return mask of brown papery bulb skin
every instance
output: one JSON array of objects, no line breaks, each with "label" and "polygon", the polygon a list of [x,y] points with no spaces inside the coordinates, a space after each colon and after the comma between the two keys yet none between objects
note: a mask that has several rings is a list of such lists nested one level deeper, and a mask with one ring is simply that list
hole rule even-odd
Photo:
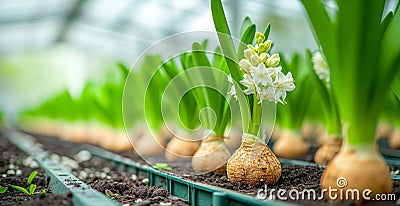
[{"label": "brown papery bulb skin", "polygon": [[[348,200],[351,200],[358,204],[367,200],[362,197],[362,192],[367,189],[373,191],[367,196],[372,199],[377,194],[386,194],[391,192],[393,187],[393,182],[390,176],[388,168],[384,161],[376,151],[375,149],[369,150],[367,152],[361,153],[354,149],[348,148],[343,148],[340,152],[327,166],[321,177],[321,188],[329,190],[329,188],[333,189],[342,190],[344,195],[349,190],[357,189],[360,194],[360,200],[352,199],[350,195]],[[346,201],[346,195],[341,198],[332,199],[326,192],[325,194],[326,198],[336,201]],[[345,184],[340,184],[339,179],[344,180],[341,183],[345,182]]]},{"label": "brown papery bulb skin", "polygon": [[254,142],[253,144],[249,144],[243,143],[240,147],[229,159],[227,165],[227,175],[230,181],[238,183],[244,183],[250,185],[255,185],[266,184],[268,185],[276,183],[280,177],[282,172],[281,165],[279,161],[275,155],[270,149],[267,145],[260,142]]},{"label": "brown papery bulb skin", "polygon": [[192,159],[192,167],[195,172],[202,173],[210,172],[212,171],[225,174],[226,172],[226,164],[228,160],[231,155],[224,142],[224,137],[211,136],[203,140],[199,148],[194,155]]},{"label": "brown papery bulb skin", "polygon": [[277,156],[285,158],[293,158],[305,155],[308,152],[310,148],[310,144],[302,139],[302,138],[299,134],[289,131],[285,130],[281,132],[281,135],[275,143],[274,142],[273,149],[274,151]]},{"label": "brown papery bulb skin", "polygon": [[331,136],[331,137],[326,138],[324,142],[320,147],[315,154],[314,159],[315,162],[319,164],[326,164],[330,161],[339,153],[342,143],[342,138],[340,137]]},{"label": "brown papery bulb skin", "polygon": [[165,159],[171,162],[181,160],[185,160],[192,157],[195,153],[199,147],[199,143],[195,141],[191,141],[183,140],[177,137],[173,137],[167,145],[166,147],[165,154]]}]

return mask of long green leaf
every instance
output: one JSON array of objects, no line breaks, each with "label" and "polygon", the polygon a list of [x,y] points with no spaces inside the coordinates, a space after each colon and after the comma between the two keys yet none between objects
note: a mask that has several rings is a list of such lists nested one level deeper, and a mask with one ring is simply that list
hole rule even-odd
[{"label": "long green leaf", "polygon": [[[332,71],[332,81],[333,87],[339,89],[335,92],[343,97],[338,99],[340,105],[343,109],[342,116],[347,120],[356,114],[363,114],[371,109],[371,104],[375,100],[369,99],[371,82],[376,81],[377,76],[380,74],[375,72],[377,66],[376,61],[378,55],[380,26],[382,14],[385,2],[383,1],[367,1],[363,0],[343,1],[338,2],[340,13],[338,17],[338,44],[340,52],[338,52],[340,60],[340,67]],[[345,87],[344,85],[358,85]],[[365,102],[362,106],[358,102]]]},{"label": "long green leaf", "polygon": [[271,27],[270,29],[270,23],[267,23],[267,25],[264,31],[264,35],[266,39],[268,39],[270,32]]},{"label": "long green leaf", "polygon": [[256,25],[254,24],[252,24],[248,26],[241,37],[241,43],[239,44],[237,53],[238,57],[239,60],[244,58],[244,50],[246,49],[248,44],[252,44],[256,31]]},{"label": "long green leaf", "polygon": [[231,35],[228,24],[226,19],[221,0],[211,0],[211,9],[215,28],[218,33],[218,36],[222,50],[226,59],[227,64],[233,79],[238,83],[242,78],[239,67],[237,63],[238,57],[237,58],[235,47]]},{"label": "long green leaf", "polygon": [[325,54],[331,58],[327,59],[329,65],[333,65],[337,64],[336,53],[337,55],[337,40],[335,36],[335,31],[334,26],[329,17],[321,1],[319,0],[301,0],[307,11],[308,16],[311,23],[313,27],[314,35],[316,39],[322,47]]},{"label": "long green leaf", "polygon": [[[203,85],[207,85],[204,78],[211,78],[212,85],[216,83],[215,82],[214,77],[210,76],[208,77],[204,77],[205,74],[201,71],[203,67],[210,68],[211,64],[209,61],[207,56],[202,47],[199,43],[195,42],[192,45],[192,52],[193,60],[195,71],[198,75],[188,75],[188,78],[191,79],[191,86],[200,86],[193,83],[195,82]],[[211,107],[214,111],[218,109],[212,106],[212,102],[215,102],[219,97],[214,95],[204,87],[195,89],[195,95],[197,104],[204,108],[207,107]],[[208,112],[203,115],[202,114],[206,129],[211,129],[210,120],[211,122],[211,117]],[[195,78],[197,80],[192,80]],[[217,112],[218,115],[218,111]]]},{"label": "long green leaf", "polygon": [[252,24],[252,22],[249,16],[246,16],[243,21],[240,28],[240,37],[242,37],[247,28]]},{"label": "long green leaf", "polygon": [[[389,88],[390,84],[394,77],[400,70],[400,41],[398,37],[400,34],[400,10],[399,8],[400,2],[397,2],[396,9],[392,18],[389,24],[385,25],[385,20],[382,24],[382,28],[383,26],[385,32],[382,38],[381,42],[381,46],[379,56],[379,68],[385,71],[381,73],[384,73],[379,80],[379,85],[377,85],[378,88],[382,88],[382,90]],[[378,98],[382,98],[382,93],[378,89],[374,93]]]}]

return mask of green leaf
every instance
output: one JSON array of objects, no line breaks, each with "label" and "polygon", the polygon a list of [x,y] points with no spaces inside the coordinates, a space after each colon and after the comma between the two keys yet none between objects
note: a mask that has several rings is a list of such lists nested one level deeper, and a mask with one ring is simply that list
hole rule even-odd
[{"label": "green leaf", "polygon": [[237,63],[238,58],[228,25],[223,8],[221,0],[211,0],[211,9],[215,28],[218,33],[218,36],[222,50],[224,54],[227,64],[233,79],[238,83],[242,78],[239,67]]},{"label": "green leaf", "polygon": [[381,23],[381,41],[383,37],[383,35],[386,31],[388,27],[389,24],[393,18],[394,15],[393,12],[389,12],[384,18],[382,22]]},{"label": "green leaf", "polygon": [[322,3],[322,1],[318,0],[301,0],[306,9],[309,18],[308,18],[313,28],[315,38],[320,44],[326,56],[331,58],[327,59],[329,65],[335,65],[337,62],[336,56],[337,52],[337,40],[334,35],[335,35],[335,31],[334,26],[329,17]]},{"label": "green leaf", "polygon": [[242,37],[244,33],[247,29],[252,23],[251,19],[249,18],[251,17],[246,16],[243,21],[240,28],[240,37]]},{"label": "green leaf", "polygon": [[201,44],[202,51],[203,49],[204,51],[207,47],[208,43],[208,39],[205,39]]},{"label": "green leaf", "polygon": [[265,29],[264,33],[265,39],[268,39],[270,32],[270,23],[267,23],[266,29]]},{"label": "green leaf", "polygon": [[241,42],[238,47],[237,56],[238,54],[238,59],[243,59],[244,57],[244,51],[247,47],[248,44],[252,44],[256,31],[256,25],[254,24],[252,24],[248,26],[241,37]]},{"label": "green leaf", "polygon": [[[340,66],[331,70],[331,79],[332,85],[336,90],[337,95],[341,96],[339,99],[339,105],[345,110],[341,113],[347,121],[352,116],[368,112],[376,99],[369,99],[371,92],[371,83],[381,76],[381,72],[374,72],[378,66],[376,61],[379,54],[380,29],[381,20],[385,2],[383,1],[369,1],[363,0],[343,1],[338,1],[339,10],[338,21],[338,50],[342,52],[337,53],[340,60]],[[331,57],[326,52],[326,58]],[[358,104],[358,102],[366,102],[363,104]],[[332,67],[334,65],[328,64]]]},{"label": "green leaf", "polygon": [[211,65],[210,61],[209,61],[207,56],[204,50],[206,50],[199,43],[195,42],[192,45],[192,53],[194,61],[194,64],[197,66],[205,66],[210,67]]},{"label": "green leaf", "polygon": [[[380,73],[384,73],[379,80],[380,84],[376,87],[382,88],[382,90],[386,89],[390,87],[391,80],[394,78],[395,74],[399,73],[400,69],[399,64],[400,66],[400,40],[398,37],[400,34],[400,12],[399,8],[400,2],[397,2],[397,6],[394,14],[390,22],[386,24],[386,17],[382,24],[383,29],[384,33],[381,42],[381,46],[379,56],[379,66],[380,70],[384,70]],[[381,97],[384,94],[379,89],[374,92]]]},{"label": "green leaf", "polygon": [[33,171],[33,173],[32,171],[28,177],[27,181],[27,185],[30,185],[31,184],[33,180],[36,176],[38,172],[37,171]]},{"label": "green leaf", "polygon": [[153,165],[153,168],[160,170],[165,170],[170,171],[173,169],[166,163],[155,163],[157,164]]},{"label": "green leaf", "polygon": [[[193,71],[199,75],[187,75],[187,77],[191,82],[191,86],[198,86],[198,84],[205,85],[209,85],[205,81],[207,80],[203,78],[206,76],[206,69],[211,67],[211,63],[210,63],[206,54],[200,44],[195,41],[192,46],[192,51],[193,63],[197,70]],[[203,87],[199,88],[193,90],[195,95],[196,103],[202,108],[209,106],[219,115],[218,108],[213,107],[213,103],[218,102],[218,96],[213,95],[208,89]],[[208,112],[201,116],[204,121],[206,129],[211,129],[211,117]],[[212,74],[205,78],[210,78],[211,85],[215,85],[215,80]]]},{"label": "green leaf", "polygon": [[29,191],[30,195],[33,195],[37,187],[35,184],[31,184],[29,187]]},{"label": "green leaf", "polygon": [[[187,88],[191,85],[191,80],[198,79],[198,76],[189,76],[182,72],[194,67],[194,61],[193,54],[189,54],[183,51],[180,56],[182,68],[176,66],[173,60],[168,63],[163,65],[162,69],[166,74],[168,81],[174,79],[173,84],[168,85],[172,90],[167,93],[167,95],[172,95],[170,99],[175,99],[180,100],[178,107],[178,111],[174,114],[179,116],[171,116],[175,121],[180,119],[181,126],[191,129],[196,128],[199,123],[199,120],[196,115],[195,115],[198,109],[195,98],[198,91],[192,90],[183,94]],[[175,115],[170,112],[167,113],[170,115]],[[201,45],[197,47],[202,50]],[[171,104],[171,106],[176,106],[176,104]],[[164,89],[160,90],[154,92],[159,92]],[[177,108],[171,108],[174,110]]]},{"label": "green leaf", "polygon": [[399,72],[396,78],[395,76],[395,78],[392,85],[392,89],[396,96],[400,99],[400,74]]},{"label": "green leaf", "polygon": [[7,192],[8,188],[6,187],[0,186],[0,194],[5,194],[3,193]]},{"label": "green leaf", "polygon": [[117,63],[118,67],[123,75],[124,79],[125,78],[129,75],[130,71],[130,70],[127,66],[122,63],[118,63],[118,65]]},{"label": "green leaf", "polygon": [[169,81],[168,74],[165,73],[162,68],[163,63],[162,59],[158,56],[153,56],[153,57],[146,59],[146,66],[144,72],[150,71],[152,76],[148,77],[149,83],[144,88],[146,92],[144,98],[144,109],[147,121],[149,126],[152,131],[159,131],[163,118],[161,110],[162,96],[162,91],[164,91]]},{"label": "green leaf", "polygon": [[277,105],[278,110],[277,112],[278,120],[284,128],[295,130],[299,130],[304,121],[306,112],[307,112],[313,90],[309,78],[308,70],[306,69],[306,65],[303,58],[304,57],[300,58],[298,54],[294,54],[290,62],[285,59],[284,55],[280,55],[281,59],[282,72],[286,73],[290,71],[295,79],[296,89],[288,94],[286,100],[288,105]]},{"label": "green leaf", "polygon": [[12,184],[12,188],[13,188],[22,192],[28,195],[30,195],[30,193],[24,188],[19,186],[13,185]]}]

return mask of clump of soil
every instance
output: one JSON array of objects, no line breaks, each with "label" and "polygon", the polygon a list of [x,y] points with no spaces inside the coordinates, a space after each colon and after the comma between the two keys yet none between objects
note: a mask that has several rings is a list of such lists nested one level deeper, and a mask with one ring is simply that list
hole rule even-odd
[{"label": "clump of soil", "polygon": [[[71,195],[67,197],[60,195],[55,195],[48,188],[48,179],[45,175],[45,173],[42,169],[38,168],[38,164],[32,158],[21,151],[4,137],[0,131],[0,186],[6,187],[9,189],[4,193],[0,195],[0,205],[66,205],[72,205]],[[21,186],[29,190],[29,185],[27,185],[27,178],[32,171],[37,171],[38,173],[31,183],[37,186],[34,195],[28,195],[16,189],[12,188],[12,185]]]}]

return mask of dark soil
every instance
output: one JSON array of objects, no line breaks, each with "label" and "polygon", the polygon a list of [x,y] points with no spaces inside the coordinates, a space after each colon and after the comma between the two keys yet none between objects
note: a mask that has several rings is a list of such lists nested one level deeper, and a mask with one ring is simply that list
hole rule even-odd
[{"label": "dark soil", "polygon": [[[259,194],[260,198],[265,199],[272,198],[278,201],[277,192],[280,188],[285,191],[284,197],[288,197],[290,191],[295,190],[300,192],[309,189],[315,190],[315,200],[299,200],[295,201],[289,199],[285,201],[303,205],[334,205],[338,203],[328,203],[325,198],[319,199],[322,190],[319,187],[319,182],[324,168],[313,166],[282,165],[282,175],[278,182],[273,185],[267,186],[263,185],[255,187],[243,184],[239,184],[230,182],[225,174],[211,173],[197,175],[191,168],[190,162],[170,163],[169,165],[174,169],[167,173],[178,176],[193,181],[235,191],[255,197]],[[143,183],[144,177],[139,177],[134,181],[129,173],[115,169],[115,166],[99,158],[92,158],[90,161],[81,163],[78,169],[73,171],[79,177],[85,181],[94,188],[102,192],[114,194],[121,203],[131,203],[139,198],[143,200],[147,204],[145,198],[150,198],[148,201],[160,202],[165,201],[167,197],[162,188],[150,187],[151,189]],[[139,162],[144,162],[133,152],[124,152],[119,154]],[[371,201],[363,205],[394,205],[395,201]],[[394,181],[394,188],[392,192],[396,195],[396,201],[400,196],[400,181]],[[307,158],[313,157],[317,148],[312,148],[311,152],[303,158],[299,158],[299,160],[313,161]],[[398,172],[399,168],[391,166],[390,168],[391,172]],[[341,202],[340,205],[351,205],[354,203],[348,202]],[[53,147],[57,148],[56,152],[60,152],[60,148],[53,143]],[[111,171],[106,174],[99,173],[99,169],[105,172]],[[39,138],[42,143],[47,140]],[[50,141],[60,141],[55,138]],[[73,155],[73,150],[67,149]],[[144,193],[141,188],[146,188]],[[76,149],[80,147],[75,144]],[[44,143],[46,148],[49,146]],[[79,173],[84,172],[83,176]],[[262,193],[267,190],[266,194]],[[276,191],[272,192],[273,188]]]},{"label": "dark soil", "polygon": [[[98,157],[91,157],[90,160],[80,162],[76,168],[70,167],[72,174],[76,176],[91,187],[103,193],[122,204],[133,205],[158,205],[162,204],[167,205],[189,205],[188,202],[180,198],[172,196],[165,189],[160,186],[147,186],[148,178],[137,176],[123,168],[119,168],[114,164]],[[74,156],[76,159],[76,154],[83,149],[85,149],[85,145],[77,145],[73,143],[64,142],[55,138],[43,137],[37,137],[37,139],[44,147],[48,151],[53,153],[51,157],[60,159],[62,163],[74,161]],[[67,160],[66,155],[70,160],[62,162],[62,159]],[[69,162],[64,166],[68,166]]]},{"label": "dark soil", "polygon": [[[48,179],[46,176],[44,171],[37,167],[37,163],[16,147],[3,137],[0,130],[0,153],[1,157],[0,162],[0,185],[9,189],[4,194],[0,194],[0,205],[68,205],[72,205],[71,196],[67,197],[53,194],[48,188]],[[30,188],[27,184],[27,178],[32,171],[37,171],[38,173],[31,183],[37,186],[34,195],[28,195],[16,189],[12,188],[12,184],[26,188]]]},{"label": "dark soil", "polygon": [[[273,185],[261,185],[256,187],[243,184],[234,183],[230,182],[225,174],[215,173],[210,173],[199,175],[185,175],[193,171],[180,168],[175,168],[173,174],[177,174],[183,178],[198,182],[231,190],[246,194],[255,197],[259,194],[261,199],[267,199],[271,198],[277,200],[285,200],[285,201],[303,205],[335,205],[335,203],[329,203],[325,198],[319,199],[321,192],[319,185],[320,179],[324,168],[314,166],[282,165],[282,174],[278,182]],[[303,191],[307,189],[313,189],[317,195],[315,196],[315,200],[310,201],[308,200],[290,200],[289,196],[290,190]],[[392,192],[396,195],[396,201],[400,196],[400,181],[394,181],[394,188]],[[394,205],[395,201],[383,201],[379,202],[372,202],[366,203],[363,205]],[[277,198],[278,189],[282,189],[286,192],[283,196],[287,198],[287,201],[283,198]],[[342,202],[341,205],[352,205],[351,201],[347,203]],[[267,190],[267,193],[262,193]],[[274,192],[270,192],[274,189]]]}]

